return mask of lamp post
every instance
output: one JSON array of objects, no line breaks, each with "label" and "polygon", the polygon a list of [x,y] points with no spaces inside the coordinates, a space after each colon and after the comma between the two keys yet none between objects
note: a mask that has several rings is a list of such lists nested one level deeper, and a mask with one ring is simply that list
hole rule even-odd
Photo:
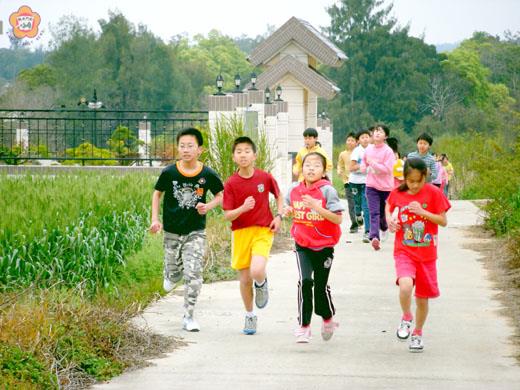
[{"label": "lamp post", "polygon": [[257,76],[255,72],[252,72],[250,76],[251,81],[251,85],[253,85],[248,89],[251,90],[257,90],[256,85],[257,80]]},{"label": "lamp post", "polygon": [[214,95],[222,96],[220,95],[225,95],[222,91],[223,86],[224,82],[224,80],[221,74],[219,74],[216,79],[217,94],[216,92]]},{"label": "lamp post", "polygon": [[93,123],[93,127],[92,142],[94,148],[97,142],[97,123],[96,125],[97,117],[97,110],[101,109],[105,107],[102,101],[98,101],[97,96],[97,92],[94,88],[92,100],[87,101],[85,97],[81,97],[78,103],[78,106],[85,106],[92,110],[94,114]]},{"label": "lamp post", "polygon": [[271,104],[270,97],[271,99],[271,93],[269,87],[266,87],[264,92],[265,94],[265,104]]},{"label": "lamp post", "polygon": [[275,101],[284,101],[281,99],[282,91],[282,87],[279,85],[278,85],[275,91],[276,91],[276,97]]},{"label": "lamp post", "polygon": [[240,91],[241,80],[240,75],[237,73],[234,78],[235,88],[235,93],[242,93],[241,89]]}]

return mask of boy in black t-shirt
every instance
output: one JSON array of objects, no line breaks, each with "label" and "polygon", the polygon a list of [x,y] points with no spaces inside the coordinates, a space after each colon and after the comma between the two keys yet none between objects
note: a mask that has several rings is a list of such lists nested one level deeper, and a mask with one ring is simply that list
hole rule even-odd
[{"label": "boy in black t-shirt", "polygon": [[[156,184],[152,199],[152,222],[150,228],[151,233],[156,233],[163,229],[163,225],[159,219],[159,208],[161,197],[165,194],[163,205],[164,243],[164,288],[167,292],[172,290],[177,282],[184,276],[185,289],[184,294],[184,309],[183,328],[188,331],[199,331],[200,327],[193,317],[193,310],[202,285],[202,274],[206,235],[205,231],[206,215],[208,211],[222,203],[223,184],[217,173],[197,160],[202,151],[203,140],[200,131],[194,128],[188,128],[181,131],[177,136],[177,146],[180,159],[174,164],[170,165],[163,170]],[[206,196],[208,189],[214,195],[214,199],[206,204]]]}]

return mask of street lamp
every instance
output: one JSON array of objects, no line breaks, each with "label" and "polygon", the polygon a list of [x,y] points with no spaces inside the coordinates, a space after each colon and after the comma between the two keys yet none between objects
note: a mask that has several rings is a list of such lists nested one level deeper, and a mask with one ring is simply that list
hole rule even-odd
[{"label": "street lamp", "polygon": [[276,96],[277,96],[275,100],[276,101],[284,101],[281,98],[282,92],[282,88],[279,84],[276,89]]},{"label": "street lamp", "polygon": [[88,102],[88,107],[91,109],[99,109],[103,107],[103,103],[102,102],[97,100],[97,94],[96,89],[94,89],[93,96],[93,100]]},{"label": "street lamp", "polygon": [[250,76],[252,86],[248,89],[251,90],[257,90],[256,85],[255,87],[257,80],[257,76],[255,72],[252,72]]},{"label": "street lamp", "polygon": [[80,99],[77,104],[79,106],[83,105],[89,108],[89,109],[96,110],[101,108],[105,108],[105,107],[102,102],[97,100],[97,92],[95,88],[93,91],[93,96],[91,101],[86,101],[88,100],[84,97],[80,97]]},{"label": "street lamp", "polygon": [[235,88],[235,93],[241,93],[242,91],[240,90],[241,80],[240,75],[237,73],[234,78]]},{"label": "street lamp", "polygon": [[221,74],[219,74],[216,79],[217,94],[216,92],[214,95],[225,95],[222,91],[223,86],[224,82],[224,80]]},{"label": "street lamp", "polygon": [[269,87],[266,87],[264,92],[265,94],[265,104],[271,104],[270,97],[271,97],[271,93]]}]

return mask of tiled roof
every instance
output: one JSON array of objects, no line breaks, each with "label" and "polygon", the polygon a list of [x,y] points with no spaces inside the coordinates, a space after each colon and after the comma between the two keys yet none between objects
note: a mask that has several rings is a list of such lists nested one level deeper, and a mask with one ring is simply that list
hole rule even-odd
[{"label": "tiled roof", "polygon": [[256,86],[260,89],[264,89],[267,87],[273,88],[286,74],[290,74],[303,85],[310,90],[314,92],[320,97],[328,99],[332,99],[340,90],[337,86],[325,77],[314,70],[291,55],[287,55],[274,65],[269,68],[258,76]]},{"label": "tiled roof", "polygon": [[320,62],[330,66],[339,67],[343,61],[347,59],[345,53],[338,48],[329,40],[307,22],[298,18],[292,17],[283,25],[253,50],[248,59],[255,67],[265,63],[290,42],[294,41]]}]

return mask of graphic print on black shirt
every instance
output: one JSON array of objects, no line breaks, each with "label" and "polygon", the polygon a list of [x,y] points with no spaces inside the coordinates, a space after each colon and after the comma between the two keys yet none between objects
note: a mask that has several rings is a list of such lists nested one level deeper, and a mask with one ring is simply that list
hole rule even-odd
[{"label": "graphic print on black shirt", "polygon": [[163,209],[163,226],[165,231],[172,233],[184,235],[196,230],[201,230],[205,228],[205,215],[200,215],[195,207],[199,203],[206,203],[206,197],[208,189],[214,196],[223,190],[223,184],[216,172],[207,166],[203,166],[199,173],[192,176],[186,176],[181,173],[175,164],[167,167],[163,170],[155,186],[155,190],[164,192]]}]

